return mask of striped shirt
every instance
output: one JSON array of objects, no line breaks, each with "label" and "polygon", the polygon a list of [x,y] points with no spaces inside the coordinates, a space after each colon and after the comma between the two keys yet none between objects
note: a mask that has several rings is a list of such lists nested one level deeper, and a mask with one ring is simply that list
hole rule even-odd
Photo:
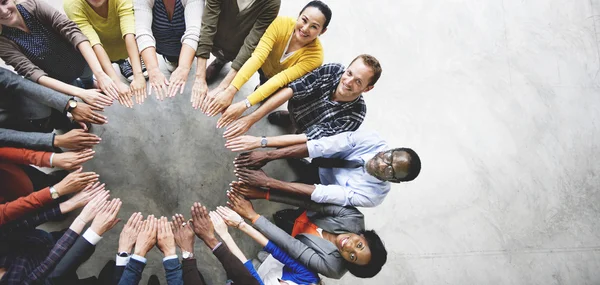
[{"label": "striped shirt", "polygon": [[337,102],[330,100],[336,89],[345,70],[343,65],[335,63],[329,63],[321,66],[302,77],[294,81],[288,85],[293,91],[293,96],[288,102],[288,109],[298,133],[305,133],[309,140],[314,139],[318,139],[349,131],[354,131],[358,129],[362,123],[366,114],[366,105],[363,99],[362,94],[354,100],[349,102]]},{"label": "striped shirt", "polygon": [[167,11],[163,1],[161,0],[156,0],[153,7],[152,31],[153,35],[156,40],[156,49],[157,53],[167,56],[179,56],[182,45],[181,40],[186,30],[186,25],[185,21],[184,8],[180,0],[175,0],[175,8],[173,13],[172,20],[169,20]]}]

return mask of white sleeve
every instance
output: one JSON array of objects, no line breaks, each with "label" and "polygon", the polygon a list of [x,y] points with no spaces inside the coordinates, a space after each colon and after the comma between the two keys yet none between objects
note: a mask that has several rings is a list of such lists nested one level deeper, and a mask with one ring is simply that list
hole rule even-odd
[{"label": "white sleeve", "polygon": [[181,41],[184,44],[186,44],[196,50],[198,45],[200,34],[202,17],[203,13],[204,5],[204,0],[187,0],[187,2],[184,0],[182,3],[184,7],[184,14],[186,29]]},{"label": "white sleeve", "polygon": [[147,48],[156,46],[156,42],[152,32],[152,27],[153,11],[154,0],[134,0],[135,31],[136,35],[136,39],[138,47],[140,53]]}]

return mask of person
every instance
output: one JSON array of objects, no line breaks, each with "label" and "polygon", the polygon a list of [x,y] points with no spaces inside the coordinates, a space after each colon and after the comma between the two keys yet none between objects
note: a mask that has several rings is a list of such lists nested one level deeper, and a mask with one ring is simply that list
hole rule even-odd
[{"label": "person", "polygon": [[195,202],[191,208],[191,219],[185,222],[182,215],[178,214],[174,217],[172,225],[175,235],[176,244],[180,247],[183,257],[182,265],[183,267],[183,279],[185,285],[206,285],[204,278],[198,270],[194,253],[194,233],[206,245],[219,260],[226,272],[228,278],[236,285],[259,285],[260,283],[247,269],[237,257],[230,250],[227,245],[222,243],[217,240],[214,234],[215,230],[206,207],[201,205],[199,202]]},{"label": "person", "polygon": [[[91,110],[90,106],[82,102],[78,102],[71,98],[53,90],[27,80],[4,68],[0,68],[0,145],[35,149],[52,150],[56,147],[75,149],[88,148],[99,143],[101,138],[93,134],[87,133],[87,123],[100,124],[107,124],[107,117],[95,111]],[[70,112],[74,119],[86,130],[72,130],[62,135],[56,135],[52,133],[53,129],[69,130],[73,128],[65,112]]]},{"label": "person", "polygon": [[[232,61],[231,68],[223,82],[229,82],[235,77],[238,71],[251,55],[265,31],[277,16],[280,8],[280,0],[266,0],[262,1],[248,0],[206,0],[206,8],[203,12],[200,39],[196,53],[197,61],[196,71],[191,100],[192,106],[196,109],[201,106],[208,90],[207,82],[213,81],[219,72],[226,63]],[[206,64],[211,52],[216,58],[207,68]]]},{"label": "person", "polygon": [[[159,99],[163,98],[167,95],[172,98],[178,91],[182,94],[196,51],[200,35],[201,20],[199,16],[202,12],[204,5],[204,0],[134,0],[135,23],[136,39],[141,55],[147,67],[150,85],[148,94],[151,94],[153,89]],[[162,55],[167,65],[167,69],[172,73],[168,81],[158,68],[157,53]]]},{"label": "person", "polygon": [[[390,182],[396,183],[410,181],[416,178],[420,172],[421,166],[420,158],[415,151],[409,148],[396,148],[390,149],[387,144],[375,131],[359,130],[354,132],[347,132],[269,151],[244,153],[237,156],[234,162],[236,168],[235,172],[238,178],[251,186],[268,187],[273,191],[277,191],[304,196],[318,203],[329,203],[342,206],[373,207],[381,204],[391,188]],[[300,183],[283,182],[269,177],[261,170],[255,170],[247,168],[260,168],[270,161],[283,158],[303,158],[312,157],[311,165],[292,159],[301,174]]]},{"label": "person", "polygon": [[132,214],[120,233],[117,252],[115,262],[110,261],[104,266],[107,267],[112,268],[112,279],[110,279],[104,284],[118,284],[129,261],[133,252],[132,252],[138,236],[144,224],[144,219],[141,212],[136,212]]},{"label": "person", "polygon": [[[0,3],[0,14],[9,16],[0,18],[0,56],[6,64],[12,66],[18,74],[49,88],[81,99],[90,105],[96,110],[100,110],[112,104],[113,99],[109,97],[117,98],[116,84],[103,70],[93,51],[89,41],[72,21],[43,0],[25,0],[23,1],[4,1]],[[94,75],[98,81],[99,90],[94,88]]]},{"label": "person", "polygon": [[[223,81],[217,88],[207,95],[201,109],[205,113],[210,116],[214,116],[224,110],[223,114],[216,124],[218,128],[227,126],[241,115],[248,108],[264,100],[280,88],[320,66],[323,61],[323,49],[318,37],[326,31],[331,18],[331,11],[327,5],[320,1],[310,1],[301,11],[297,19],[280,16],[275,19],[266,31],[252,55],[240,69],[233,80],[229,82]],[[251,77],[258,69],[261,75],[261,85],[249,96],[243,101],[231,104],[235,94]]]},{"label": "person", "polygon": [[[296,284],[318,284],[321,278],[297,260],[291,257],[282,249],[244,221],[238,214],[229,208],[225,207],[219,206],[216,212],[211,212],[210,216],[216,231],[228,245],[231,243],[235,244],[232,238],[228,235],[227,226],[234,226],[251,237],[264,248],[265,251],[270,254],[261,265],[257,273],[266,285],[280,285],[280,280],[285,282],[289,285]],[[244,265],[254,271],[252,263],[248,261]]]},{"label": "person", "polygon": [[138,284],[141,278],[141,275],[147,262],[145,255],[155,246],[164,254],[163,264],[166,274],[167,284],[174,285],[183,284],[182,273],[182,267],[176,253],[176,247],[174,237],[171,226],[166,217],[162,217],[158,220],[151,214],[144,222],[140,231],[137,236],[134,253],[129,260],[118,284],[125,285]]},{"label": "person", "polygon": [[85,231],[83,235],[79,236],[75,242],[70,248],[51,273],[48,278],[53,284],[80,284],[94,282],[91,280],[101,280],[102,282],[110,280],[111,276],[101,274],[98,278],[93,277],[80,280],[76,272],[83,262],[89,259],[95,251],[95,247],[102,239],[104,234],[112,229],[119,221],[117,217],[122,204],[121,200],[117,198],[106,202],[100,207],[89,228]]},{"label": "person", "polygon": [[[227,127],[224,136],[227,140],[226,147],[234,151],[247,150],[260,147],[260,138],[253,137],[235,138],[246,133],[251,126],[266,115],[270,123],[284,128],[292,126],[297,134],[287,136],[286,140],[301,144],[309,139],[316,139],[358,129],[362,123],[366,114],[366,105],[362,94],[371,91],[381,75],[382,69],[378,60],[371,55],[363,54],[358,56],[352,61],[347,69],[342,65],[336,63],[326,64],[316,69],[280,90],[254,112],[237,120]],[[263,146],[274,147],[281,146],[273,139],[267,139]],[[278,111],[269,113],[287,101],[288,103],[288,111]]]},{"label": "person", "polygon": [[[51,207],[43,209],[31,216],[10,223],[3,226],[0,232],[0,284],[52,284],[48,277],[78,238],[85,225],[91,222],[108,198],[108,191],[104,190],[93,192],[80,192],[66,201]],[[52,234],[35,228],[40,224],[63,217],[65,213],[70,212],[83,206],[84,208],[65,231]]]},{"label": "person", "polygon": [[244,218],[250,221],[259,231],[289,254],[293,258],[315,272],[330,278],[339,279],[348,271],[358,278],[370,278],[376,275],[387,261],[387,252],[383,243],[375,231],[365,229],[363,214],[354,207],[345,207],[329,204],[322,204],[307,202],[296,197],[289,197],[274,195],[272,200],[297,206],[307,209],[301,216],[296,219],[291,235],[273,224],[264,217],[255,212],[250,201],[237,194],[234,190],[228,194],[228,206]]},{"label": "person", "polygon": [[[83,33],[88,39],[103,69],[113,80],[118,85],[119,102],[123,105],[132,108],[131,94],[135,96],[137,103],[141,103],[146,94],[146,82],[137,44],[135,38],[135,23],[132,0],[99,1],[83,0],[65,0],[62,5],[69,19],[76,23]],[[129,87],[120,81],[112,66],[113,61],[118,63],[121,74],[131,82]]]},{"label": "person", "polygon": [[[70,188],[74,186],[84,186],[98,179],[96,174],[92,172],[81,172],[80,166],[93,158],[95,152],[90,149],[84,149],[76,152],[72,151],[60,153],[37,151],[19,148],[4,147],[0,147],[0,180],[4,184],[0,193],[0,202],[10,201],[32,194],[33,191],[49,189],[51,185],[59,183],[61,187],[54,187],[57,192],[66,191],[74,191],[74,189],[66,190],[57,188]],[[69,175],[63,175],[66,171],[57,171],[47,174],[29,165],[44,167],[57,167],[67,170],[77,170]],[[51,196],[39,193],[35,195],[40,198],[43,196],[45,200]],[[65,176],[72,176],[68,179],[61,179]],[[73,181],[77,182],[73,186]],[[45,193],[47,191],[37,191]],[[76,190],[80,191],[83,187]]]}]

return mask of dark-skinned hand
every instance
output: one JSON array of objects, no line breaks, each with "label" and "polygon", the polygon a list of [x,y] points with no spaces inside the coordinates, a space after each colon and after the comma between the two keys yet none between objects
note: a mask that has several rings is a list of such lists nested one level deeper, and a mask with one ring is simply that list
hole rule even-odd
[{"label": "dark-skinned hand", "polygon": [[245,183],[251,186],[262,187],[269,187],[269,183],[271,178],[266,175],[263,170],[255,170],[244,168],[239,168],[234,170],[235,175],[237,176],[240,181]]},{"label": "dark-skinned hand", "polygon": [[255,219],[258,214],[255,212],[253,206],[251,202],[236,194],[232,192],[228,192],[227,195],[229,200],[227,203],[229,207],[236,212],[242,217],[252,221]]},{"label": "dark-skinned hand", "polygon": [[101,138],[94,134],[88,133],[81,129],[74,129],[62,135],[55,135],[54,140],[53,146],[62,148],[71,149],[78,149],[89,148],[101,142]]},{"label": "dark-skinned hand", "polygon": [[255,151],[251,152],[245,152],[238,155],[234,160],[234,164],[236,168],[243,168],[260,169],[269,162],[266,152]]},{"label": "dark-skinned hand", "polygon": [[195,202],[191,208],[192,224],[192,228],[194,232],[201,240],[205,241],[215,238],[214,233],[214,229],[207,210],[206,207],[197,202]]},{"label": "dark-skinned hand", "polygon": [[257,199],[266,199],[267,195],[267,191],[265,191],[256,187],[250,186],[242,182],[239,182],[235,181],[231,183],[230,184],[230,190],[237,194],[250,200]]},{"label": "dark-skinned hand", "polygon": [[95,111],[93,111],[91,107],[87,104],[82,102],[78,102],[77,107],[69,112],[73,115],[73,119],[78,122],[97,124],[104,124],[108,122],[106,117]]},{"label": "dark-skinned hand", "polygon": [[171,224],[177,246],[179,246],[182,251],[193,252],[195,240],[195,234],[192,228],[192,224],[184,219],[183,215],[179,214],[175,214],[172,218]]}]

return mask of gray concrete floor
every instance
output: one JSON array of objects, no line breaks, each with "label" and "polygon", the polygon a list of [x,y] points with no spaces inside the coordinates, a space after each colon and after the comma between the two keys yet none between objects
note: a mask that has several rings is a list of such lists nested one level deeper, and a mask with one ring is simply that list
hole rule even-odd
[{"label": "gray concrete floor", "polygon": [[[322,36],[327,62],[349,63],[359,53],[370,53],[381,60],[384,71],[381,80],[366,96],[369,112],[363,127],[376,130],[394,146],[410,146],[419,153],[423,162],[423,171],[415,182],[395,185],[383,205],[373,209],[364,209],[368,227],[377,230],[385,241],[389,252],[388,262],[379,275],[371,280],[360,280],[348,274],[340,281],[326,280],[326,284],[600,284],[600,248],[599,167],[598,136],[600,117],[600,0],[406,1],[333,1],[328,1],[334,12],[329,30]],[[104,139],[97,149],[97,157],[84,167],[99,172],[115,196],[125,201],[120,216],[124,220],[134,211],[157,215],[188,214],[192,201],[201,201],[212,207],[224,203],[227,184],[234,178],[231,162],[235,155],[223,148],[222,130],[215,129],[216,118],[208,118],[190,107],[191,80],[183,94],[163,102],[152,99],[132,110],[116,105],[106,111],[111,123],[93,129]],[[81,276],[97,274],[107,259],[114,257],[121,226],[117,226],[99,245],[95,254],[79,271]],[[211,284],[223,284],[225,277],[216,259],[198,241],[196,251],[202,273]],[[164,275],[158,250],[153,250],[143,276]],[[267,167],[268,174],[284,179],[292,178],[282,161]],[[280,14],[295,16],[306,1],[284,1]],[[255,135],[274,135],[282,132],[262,121],[248,133]],[[232,231],[245,253],[251,257],[258,249],[252,241]],[[255,76],[237,95],[236,101],[248,95],[258,80]],[[260,213],[270,214],[280,205],[254,203]],[[63,8],[59,0],[51,0],[59,8]]]}]

